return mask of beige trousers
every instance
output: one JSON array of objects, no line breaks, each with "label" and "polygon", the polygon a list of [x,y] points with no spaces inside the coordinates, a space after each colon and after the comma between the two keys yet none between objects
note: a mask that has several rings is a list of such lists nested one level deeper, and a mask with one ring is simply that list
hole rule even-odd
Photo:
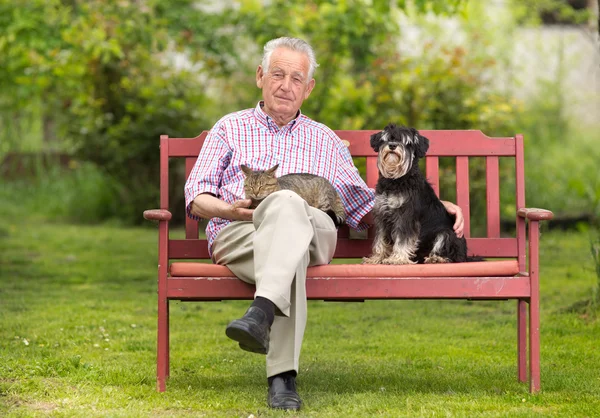
[{"label": "beige trousers", "polygon": [[266,360],[268,377],[290,370],[298,372],[300,351],[307,318],[306,286],[306,270],[308,266],[326,264],[330,262],[333,256],[337,240],[337,231],[331,218],[321,210],[311,207],[294,192],[283,190],[269,195],[255,210],[252,222],[236,221],[225,227],[218,235],[213,244],[213,261],[218,264],[225,265],[241,280],[256,285],[255,297],[260,296],[271,300],[279,310],[271,329],[269,350]]}]

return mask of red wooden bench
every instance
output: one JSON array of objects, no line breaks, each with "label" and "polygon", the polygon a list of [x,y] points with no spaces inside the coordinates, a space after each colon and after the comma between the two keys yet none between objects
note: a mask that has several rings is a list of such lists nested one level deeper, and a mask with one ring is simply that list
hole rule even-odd
[{"label": "red wooden bench", "polygon": [[[439,157],[456,157],[456,203],[462,208],[465,219],[465,234],[470,254],[486,257],[486,261],[468,263],[394,266],[351,264],[333,264],[308,268],[307,286],[308,299],[346,301],[373,299],[516,299],[518,379],[523,382],[529,380],[530,392],[540,390],[539,289],[539,221],[552,219],[553,215],[549,210],[525,208],[523,137],[490,138],[477,131],[420,131],[431,140],[426,162],[427,176],[439,196]],[[169,300],[206,301],[253,299],[254,287],[236,279],[229,269],[223,266],[197,262],[208,258],[207,241],[199,238],[198,223],[187,218],[184,239],[169,238],[169,158],[184,158],[187,176],[191,170],[208,132],[204,132],[196,138],[171,138],[160,136],[160,208],[143,212],[146,219],[159,221],[158,248],[158,322],[157,389],[164,392],[169,370]],[[471,218],[469,195],[469,160],[473,157],[485,157],[487,214],[476,214],[486,217],[487,230],[484,237],[471,237]],[[369,145],[369,138],[375,131],[336,131],[341,139],[348,141],[352,156],[366,158],[366,180],[374,188],[378,175],[375,154]],[[516,215],[516,232],[508,238],[500,235],[500,181],[513,181],[515,185]],[[359,258],[370,254],[373,232],[370,228],[367,237],[354,238],[347,227],[341,227],[335,258]],[[506,158],[515,161],[510,179],[500,178],[499,160]],[[527,241],[526,224],[528,219],[529,232]],[[176,189],[183,193],[183,187]]]}]

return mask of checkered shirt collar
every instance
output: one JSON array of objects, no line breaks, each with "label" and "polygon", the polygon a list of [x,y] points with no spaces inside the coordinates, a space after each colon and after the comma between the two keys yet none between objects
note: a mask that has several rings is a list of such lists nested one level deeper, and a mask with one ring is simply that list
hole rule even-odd
[{"label": "checkered shirt collar", "polygon": [[264,101],[259,101],[255,109],[254,115],[258,122],[267,128],[268,130],[277,132],[283,129],[287,129],[291,132],[297,129],[304,121],[306,117],[301,113],[301,110],[298,110],[296,117],[292,120],[285,126],[280,128],[269,115],[266,114],[263,109]]}]

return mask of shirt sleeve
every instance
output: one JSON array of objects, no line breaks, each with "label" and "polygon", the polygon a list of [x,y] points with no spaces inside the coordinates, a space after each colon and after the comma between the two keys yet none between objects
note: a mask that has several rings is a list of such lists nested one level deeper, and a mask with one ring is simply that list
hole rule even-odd
[{"label": "shirt sleeve", "polygon": [[218,191],[222,180],[224,170],[228,166],[231,159],[231,150],[228,145],[224,127],[220,120],[209,132],[202,147],[197,160],[187,180],[184,188],[186,208],[186,212],[189,217],[195,220],[200,220],[197,216],[193,215],[190,210],[192,202],[197,195],[204,193],[210,193],[220,198]]},{"label": "shirt sleeve", "polygon": [[346,223],[352,228],[359,231],[367,229],[369,225],[362,221],[362,218],[373,209],[374,201],[374,190],[368,187],[361,177],[359,172],[354,164],[350,153],[348,149],[340,140],[337,149],[339,155],[336,173],[336,187],[340,193],[347,215]]}]

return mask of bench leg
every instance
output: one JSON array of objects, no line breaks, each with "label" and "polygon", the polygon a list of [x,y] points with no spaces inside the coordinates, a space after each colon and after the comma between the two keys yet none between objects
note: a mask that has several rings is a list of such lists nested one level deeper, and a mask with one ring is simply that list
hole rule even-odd
[{"label": "bench leg", "polygon": [[158,309],[157,348],[157,391],[162,392],[166,391],[166,380],[169,375],[169,307],[167,298],[159,298]]},{"label": "bench leg", "polygon": [[170,305],[167,300],[166,307],[167,312],[166,321],[166,343],[165,352],[166,350],[165,357],[165,375],[168,379],[170,375]]},{"label": "bench leg", "polygon": [[539,312],[539,300],[534,300],[533,296],[530,305],[530,329],[529,333],[530,345],[530,360],[529,358],[530,366],[530,392],[533,393],[540,391],[540,340],[539,329],[540,325]]},{"label": "bench leg", "polygon": [[517,302],[517,338],[518,360],[518,378],[520,382],[527,382],[527,301],[519,299]]},{"label": "bench leg", "polygon": [[540,391],[540,321],[539,298],[539,222],[530,222],[529,239],[529,253],[530,257],[529,264],[529,270],[531,289],[531,296],[529,306],[529,334],[530,356],[529,360],[530,374],[530,392],[533,393]]}]

